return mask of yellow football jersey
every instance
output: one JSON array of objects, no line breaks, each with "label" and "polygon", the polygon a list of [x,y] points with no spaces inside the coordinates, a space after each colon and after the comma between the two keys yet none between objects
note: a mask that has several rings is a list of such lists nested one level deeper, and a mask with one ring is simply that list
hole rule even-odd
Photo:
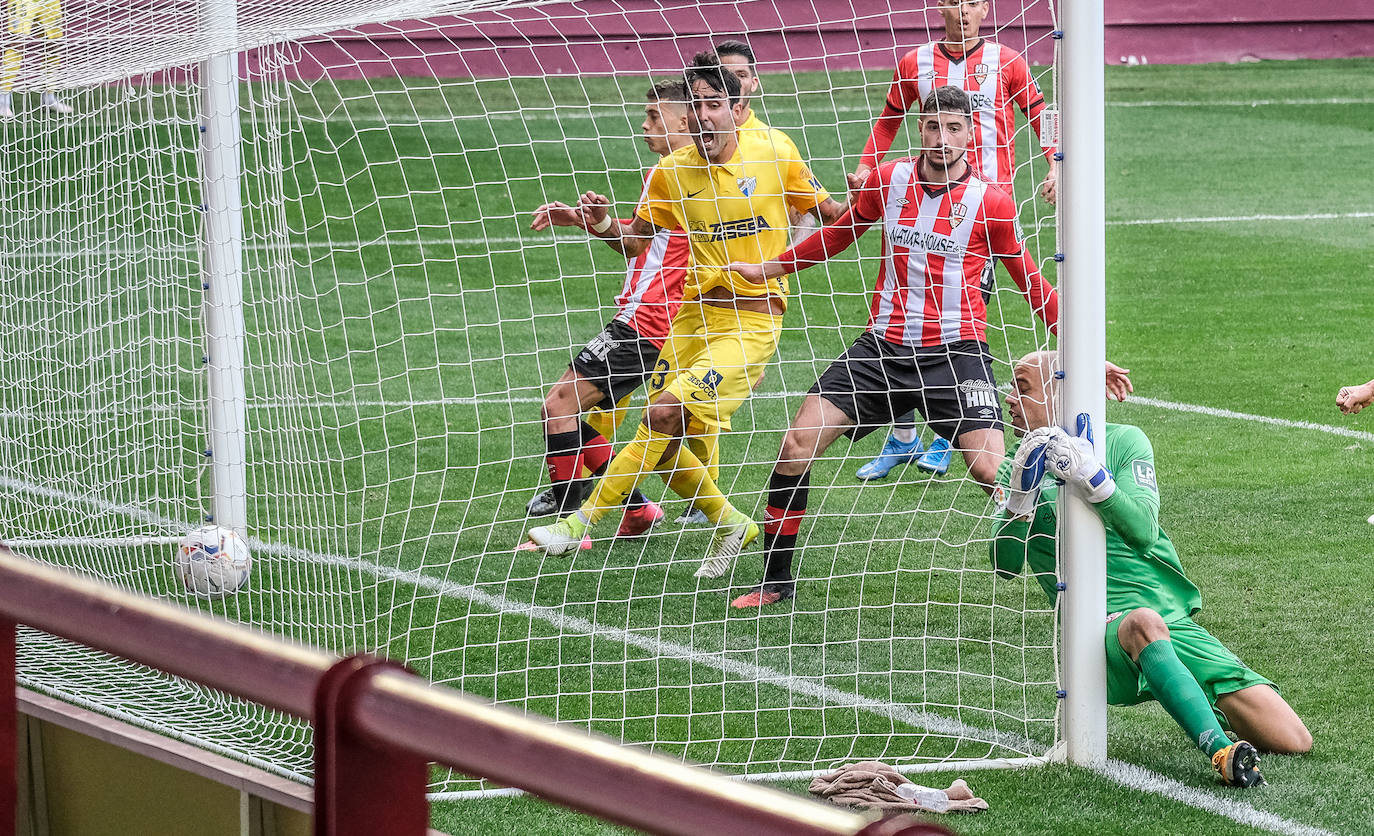
[{"label": "yellow football jersey", "polygon": [[691,242],[692,260],[684,289],[684,299],[691,299],[715,287],[727,287],[740,296],[787,296],[786,280],[770,279],[766,285],[754,284],[722,268],[731,261],[763,262],[779,255],[789,247],[789,205],[802,213],[813,209],[830,196],[803,161],[791,140],[776,129],[739,131],[737,151],[726,164],[709,164],[692,144],[661,159],[649,177],[636,215],[660,228],[687,230]]}]

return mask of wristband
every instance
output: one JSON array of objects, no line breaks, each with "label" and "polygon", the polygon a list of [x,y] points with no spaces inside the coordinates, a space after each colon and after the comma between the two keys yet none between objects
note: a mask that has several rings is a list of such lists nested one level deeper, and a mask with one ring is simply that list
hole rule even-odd
[{"label": "wristband", "polygon": [[597,234],[602,234],[609,230],[612,225],[612,221],[608,213],[606,217],[591,226],[591,231]]}]

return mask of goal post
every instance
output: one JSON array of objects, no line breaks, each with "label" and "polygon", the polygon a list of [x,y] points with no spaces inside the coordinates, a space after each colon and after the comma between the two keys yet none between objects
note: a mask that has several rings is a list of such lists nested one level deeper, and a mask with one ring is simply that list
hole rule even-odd
[{"label": "goal post", "polygon": [[[1064,125],[1061,170],[1061,231],[1064,259],[1059,274],[1063,301],[1060,350],[1064,375],[1059,416],[1071,432],[1079,415],[1088,415],[1099,459],[1103,456],[1105,435],[1105,179],[1104,9],[1098,0],[1062,0],[1062,43],[1059,79]],[[1061,606],[1065,744],[1070,763],[1101,768],[1106,762],[1106,660],[1103,643],[1106,614],[1105,532],[1099,514],[1074,489],[1060,492]]]},{"label": "goal post", "polygon": [[243,187],[239,95],[239,58],[237,31],[237,0],[203,0],[204,17],[214,53],[199,66],[200,167],[204,214],[202,226],[203,296],[208,443],[205,454],[210,463],[212,522],[246,537],[248,533],[247,430],[247,392],[244,379],[244,354],[246,346],[243,291],[244,277]]},{"label": "goal post", "polygon": [[[757,3],[612,0],[557,4],[409,2],[300,7],[200,0],[197,15],[74,8],[60,81],[78,111],[65,121],[22,118],[0,127],[0,255],[17,279],[0,287],[1,536],[42,559],[337,652],[385,653],[433,680],[502,704],[764,781],[812,774],[844,761],[882,759],[907,772],[1023,766],[1057,758],[1098,764],[1104,752],[1101,527],[1091,509],[1066,497],[1060,536],[1065,593],[1052,605],[1035,574],[998,575],[988,557],[997,508],[960,453],[865,482],[855,471],[879,453],[887,430],[832,446],[815,464],[796,551],[797,601],[747,614],[729,607],[764,571],[756,546],[719,582],[694,577],[712,532],[672,521],[690,509],[653,474],[640,487],[669,517],[646,537],[616,536],[616,513],[594,530],[591,548],[557,559],[521,550],[530,499],[548,486],[544,401],[550,387],[617,313],[627,261],[580,231],[530,229],[534,207],[596,190],[628,218],[656,161],[640,133],[651,85],[680,74],[693,53],[730,38],[752,43],[763,87],[750,102],[758,117],[789,136],[819,182],[841,201],[903,53],[944,36],[939,9],[761,0]],[[1062,295],[1063,412],[1088,412],[1103,438],[1102,9],[1055,0],[993,0],[984,35],[1029,57],[1030,73],[1064,120],[1058,214],[1035,193],[1047,167],[1033,132],[1018,111],[1011,191],[1033,255]],[[866,330],[884,230],[877,226],[844,255],[794,276],[778,349],[718,444],[718,485],[736,507],[762,520],[783,433],[819,374]],[[206,690],[26,631],[20,647],[26,686],[179,737],[295,779],[309,780],[310,742],[304,726]],[[1016,357],[1057,343],[1001,266],[986,299],[989,374],[948,395],[994,416]],[[249,585],[224,599],[192,598],[176,580],[171,545],[206,518],[244,534],[254,557]],[[606,437],[619,448],[633,437],[645,396],[639,388],[624,424]],[[489,789],[451,774],[431,787],[454,798]],[[888,158],[917,152],[916,119],[908,118]]]}]

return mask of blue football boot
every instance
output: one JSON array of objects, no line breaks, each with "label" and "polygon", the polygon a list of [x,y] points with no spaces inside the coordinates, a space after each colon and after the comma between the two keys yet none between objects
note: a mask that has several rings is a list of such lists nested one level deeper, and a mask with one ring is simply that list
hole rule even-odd
[{"label": "blue football boot", "polygon": [[942,437],[936,436],[929,448],[915,461],[918,469],[938,475],[943,475],[948,471],[952,458],[951,443]]},{"label": "blue football boot", "polygon": [[902,443],[893,436],[889,435],[878,457],[860,467],[856,474],[858,479],[866,481],[884,479],[892,469],[900,465],[912,462],[921,454],[924,448],[919,438],[914,439],[910,445]]}]

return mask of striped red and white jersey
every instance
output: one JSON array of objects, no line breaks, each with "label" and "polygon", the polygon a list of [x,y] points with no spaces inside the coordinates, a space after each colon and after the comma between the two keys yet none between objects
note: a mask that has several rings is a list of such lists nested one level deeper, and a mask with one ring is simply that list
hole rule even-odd
[{"label": "striped red and white jersey", "polygon": [[[969,94],[973,118],[973,142],[969,160],[981,180],[1000,186],[1011,195],[1016,163],[1013,103],[1025,114],[1038,138],[1041,134],[1040,113],[1045,109],[1045,101],[1023,57],[1016,51],[983,38],[963,55],[952,54],[943,43],[929,43],[908,52],[899,60],[885,104],[861,157],[861,164],[874,169],[891,146],[905,115],[912,110],[919,112],[923,101],[938,87],[949,85],[961,88]],[[1047,148],[1045,154],[1050,157],[1055,149]]]},{"label": "striped red and white jersey", "polygon": [[952,185],[934,188],[919,181],[917,160],[908,158],[884,164],[874,171],[852,208],[857,220],[883,224],[882,254],[872,303],[869,327],[882,340],[908,346],[936,346],[961,340],[985,341],[987,311],[980,285],[986,272],[991,270],[995,259],[1027,260],[1013,200],[1003,191],[969,174]]},{"label": "striped red and white jersey", "polygon": [[671,320],[680,308],[691,255],[690,239],[684,230],[660,229],[644,252],[629,261],[622,291],[615,299],[618,310],[614,318],[633,327],[639,334],[661,348],[671,328]]}]

